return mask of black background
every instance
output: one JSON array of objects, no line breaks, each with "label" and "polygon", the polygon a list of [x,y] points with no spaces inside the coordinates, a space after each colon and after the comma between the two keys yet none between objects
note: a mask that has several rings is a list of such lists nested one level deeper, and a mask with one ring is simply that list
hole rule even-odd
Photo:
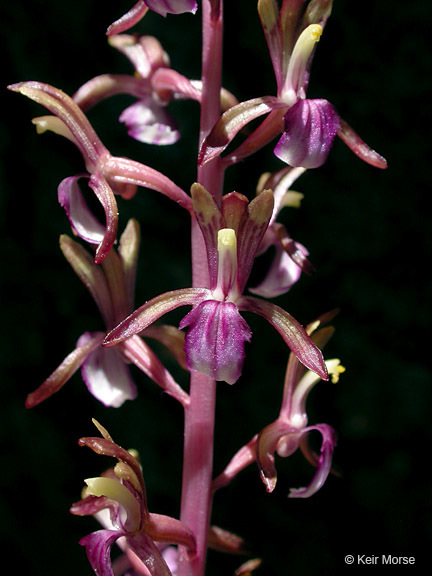
[{"label": "black background", "polygon": [[[315,56],[308,96],[330,99],[342,117],[372,146],[388,159],[389,169],[382,172],[361,162],[338,140],[325,167],[307,173],[294,187],[305,195],[301,211],[287,210],[281,216],[292,236],[307,246],[317,271],[312,277],[304,277],[287,295],[275,300],[304,324],[326,311],[339,306],[336,334],[326,350],[326,357],[340,357],[347,370],[337,385],[320,383],[308,399],[309,423],[326,422],[336,427],[339,439],[333,460],[342,477],[330,477],[321,491],[308,500],[287,500],[288,489],[306,484],[314,470],[297,454],[286,460],[277,459],[279,481],[274,493],[268,496],[253,466],[214,498],[214,523],[245,536],[253,555],[264,558],[260,574],[330,574],[343,567],[345,554],[415,556],[417,565],[426,560],[432,534],[430,473],[431,409],[430,334],[430,140],[431,54],[428,50],[430,5],[422,0],[366,3],[337,0]],[[61,255],[57,236],[69,232],[67,219],[56,200],[56,187],[62,178],[83,171],[82,159],[71,144],[52,134],[37,136],[29,120],[45,112],[35,104],[6,90],[6,85],[23,80],[44,80],[72,94],[87,79],[104,72],[129,73],[129,63],[105,43],[105,27],[128,9],[132,2],[105,3],[83,0],[70,3],[40,1],[3,4],[1,9],[2,33],[1,143],[0,242],[2,304],[1,355],[1,540],[15,569],[37,576],[92,574],[78,539],[97,528],[93,519],[69,516],[69,505],[79,498],[83,478],[96,475],[110,463],[78,447],[77,438],[93,434],[92,416],[101,421],[121,445],[140,449],[151,511],[177,515],[180,488],[183,417],[179,408],[136,371],[140,397],[117,410],[103,408],[87,392],[78,374],[54,397],[29,412],[23,402],[73,348],[81,332],[103,328],[92,301]],[[214,469],[220,472],[235,451],[278,415],[287,352],[280,339],[264,321],[247,316],[254,333],[242,378],[235,386],[219,385]],[[163,291],[190,285],[188,222],[185,214],[152,191],[140,190],[133,202],[119,201],[121,228],[133,214],[140,222],[143,234],[136,304]],[[116,118],[130,99],[120,97],[101,104],[88,115],[111,153],[130,156],[163,171],[186,190],[194,180],[198,106],[193,102],[174,102],[170,109],[179,122],[183,140],[170,148],[156,148],[130,141]],[[253,1],[226,2],[224,85],[242,100],[276,92],[273,73]],[[200,15],[162,18],[150,13],[135,30],[157,36],[171,57],[172,66],[191,78],[200,77]],[[252,197],[259,174],[282,166],[269,149],[227,172],[226,192],[235,189]],[[207,574],[232,574],[242,560],[210,552]],[[174,372],[183,384],[185,374]]]}]

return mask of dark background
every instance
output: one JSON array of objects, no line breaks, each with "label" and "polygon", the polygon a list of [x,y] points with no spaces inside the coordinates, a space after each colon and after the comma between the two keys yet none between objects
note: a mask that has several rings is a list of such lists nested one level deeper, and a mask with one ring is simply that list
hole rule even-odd
[{"label": "dark background", "polygon": [[[308,96],[327,98],[362,137],[389,160],[389,169],[382,172],[361,162],[338,140],[325,167],[307,173],[294,187],[305,195],[301,211],[287,210],[281,216],[292,236],[306,245],[317,271],[276,301],[304,324],[333,307],[342,309],[325,356],[340,357],[347,370],[337,385],[319,383],[308,400],[309,423],[326,422],[336,427],[339,439],[333,461],[342,476],[330,477],[321,491],[308,500],[287,500],[288,489],[306,484],[314,470],[298,455],[277,462],[279,477],[275,492],[268,496],[253,466],[215,497],[214,522],[246,537],[253,555],[265,558],[259,575],[330,574],[343,567],[345,554],[415,556],[417,565],[427,560],[427,544],[432,536],[430,464],[431,426],[430,317],[430,142],[431,52],[427,50],[431,5],[424,1],[363,3],[338,0],[316,53]],[[56,199],[56,187],[62,178],[83,171],[82,159],[71,144],[52,134],[37,136],[30,119],[45,112],[35,104],[6,90],[6,85],[23,80],[41,80],[73,93],[86,80],[103,72],[130,72],[129,63],[106,44],[104,29],[131,6],[132,2],[103,3],[80,0],[73,3],[40,1],[3,4],[1,11],[3,49],[0,195],[2,320],[1,341],[1,540],[15,569],[37,576],[92,574],[78,539],[98,527],[91,518],[79,519],[68,514],[69,505],[79,498],[83,478],[96,475],[110,463],[77,446],[78,437],[93,434],[92,416],[101,421],[121,445],[140,449],[151,511],[177,515],[181,473],[182,413],[174,402],[138,373],[139,399],[116,410],[103,408],[87,392],[78,374],[54,397],[29,412],[23,402],[73,348],[82,331],[103,328],[90,296],[65,262],[58,247],[58,235],[70,232],[66,218]],[[287,353],[279,337],[264,321],[248,316],[254,335],[242,378],[233,388],[220,383],[217,414],[215,470],[220,472],[237,449],[277,416]],[[184,214],[153,192],[141,189],[132,202],[119,201],[121,228],[132,214],[140,221],[143,235],[136,304],[164,290],[190,285],[188,222]],[[130,141],[116,119],[130,99],[116,98],[92,110],[89,117],[112,154],[128,155],[163,171],[186,190],[194,180],[198,105],[190,101],[171,105],[184,138],[170,148],[155,148]],[[227,2],[224,85],[242,100],[275,92],[274,77],[253,1]],[[199,78],[200,15],[162,18],[151,13],[135,30],[158,37],[170,55],[173,67],[193,78]],[[226,192],[234,189],[251,196],[260,173],[282,166],[269,150],[228,172]],[[210,552],[208,574],[232,574],[242,560]],[[186,376],[174,372],[183,384]]]}]

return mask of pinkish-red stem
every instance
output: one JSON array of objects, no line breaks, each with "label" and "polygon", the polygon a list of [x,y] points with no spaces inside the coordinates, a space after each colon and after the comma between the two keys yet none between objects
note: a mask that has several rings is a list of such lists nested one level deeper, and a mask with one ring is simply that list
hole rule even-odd
[{"label": "pinkish-red stem", "polygon": [[[216,382],[210,377],[195,372],[191,374],[190,389],[190,401],[185,410],[184,455],[180,520],[194,532],[197,545],[197,554],[192,558],[188,557],[185,550],[181,551],[177,576],[204,576],[212,499],[213,452]],[[203,91],[200,121],[200,143],[208,133],[220,116],[220,100],[222,57],[222,0],[203,0],[201,4],[202,16],[202,87]],[[194,217],[192,217],[191,228],[192,263],[193,287],[209,287],[207,256],[201,232]],[[223,184],[223,169],[218,159],[198,169],[197,180],[220,202]]]}]

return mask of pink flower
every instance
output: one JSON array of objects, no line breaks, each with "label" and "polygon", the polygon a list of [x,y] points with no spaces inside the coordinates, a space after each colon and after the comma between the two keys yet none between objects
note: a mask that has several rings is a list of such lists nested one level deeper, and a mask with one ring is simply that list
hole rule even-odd
[{"label": "pink flower", "polygon": [[246,197],[234,192],[223,197],[220,209],[211,195],[200,184],[194,184],[191,189],[194,211],[206,245],[209,277],[209,288],[189,288],[171,291],[156,297],[139,308],[110,332],[105,339],[105,346],[114,345],[140,332],[166,313],[184,305],[191,305],[193,310],[180,321],[180,328],[188,327],[185,343],[186,362],[190,370],[203,373],[217,380],[223,380],[231,384],[239,378],[244,360],[244,344],[250,340],[252,334],[249,327],[239,312],[252,312],[264,317],[280,334],[302,363],[315,372],[323,379],[327,379],[327,373],[321,352],[313,343],[301,325],[290,315],[281,308],[271,303],[243,294],[256,254],[269,223],[273,210],[273,193],[269,190],[265,190],[249,203]]},{"label": "pink flower", "polygon": [[[306,498],[311,496],[322,487],[331,469],[333,451],[336,443],[336,436],[332,427],[326,424],[309,425],[306,410],[306,400],[311,390],[320,380],[318,375],[304,368],[292,352],[288,362],[285,379],[281,409],[278,418],[266,427],[237,452],[223,472],[214,480],[213,489],[215,490],[227,484],[242,470],[256,460],[261,478],[268,492],[272,492],[276,486],[277,476],[275,465],[275,453],[284,458],[290,456],[299,448],[310,463],[318,468],[308,487],[290,490],[289,498]],[[314,342],[323,347],[335,330],[330,326],[322,326],[333,316],[331,312],[309,325],[307,330]],[[341,373],[346,370],[337,358],[325,362],[333,383],[337,382]],[[308,443],[308,437],[311,432],[319,432],[323,438],[319,455],[312,451]]]},{"label": "pink flower", "polygon": [[[107,256],[116,239],[118,220],[118,212],[115,193],[126,199],[133,197],[138,186],[146,187],[164,194],[186,209],[191,210],[190,197],[163,174],[149,167],[129,159],[112,156],[99,138],[82,110],[67,94],[52,86],[38,82],[30,81],[8,86],[12,90],[18,92],[43,105],[54,115],[33,119],[39,132],[50,130],[71,140],[81,152],[87,172],[64,179],[59,186],[58,191],[59,202],[64,207],[74,232],[86,241],[98,245],[94,259],[98,264]],[[101,224],[88,207],[77,183],[82,178],[88,179],[88,184],[100,203],[105,214],[105,224]]]},{"label": "pink flower", "polygon": [[134,67],[135,75],[113,74],[104,74],[93,78],[80,87],[72,98],[84,112],[105,98],[120,94],[129,94],[138,100],[123,111],[119,120],[125,123],[131,137],[148,144],[165,145],[174,143],[181,137],[174,120],[166,109],[167,104],[173,99],[192,99],[200,101],[202,93],[196,84],[169,67],[169,58],[157,39],[151,36],[137,36],[122,34],[109,37],[109,43],[127,57]]},{"label": "pink flower", "polygon": [[200,163],[204,164],[221,154],[239,132],[250,122],[264,115],[268,116],[238,148],[226,156],[224,161],[228,164],[236,162],[261,148],[282,133],[274,151],[276,156],[291,166],[310,168],[318,167],[325,162],[336,134],[363,160],[379,168],[386,168],[387,164],[384,158],[367,146],[349,126],[339,116],[332,105],[324,99],[307,99],[306,94],[313,54],[331,11],[332,2],[328,0],[283,0],[280,11],[276,0],[258,0],[258,10],[270,53],[277,84],[277,96],[265,96],[240,103],[225,112],[203,143],[200,152]]},{"label": "pink flower", "polygon": [[[119,346],[111,349],[104,349],[102,344],[106,331],[85,332],[78,340],[75,350],[68,355],[60,365],[38,389],[29,395],[26,401],[26,407],[33,407],[57,392],[72,376],[81,367],[82,377],[92,395],[106,406],[120,407],[126,400],[135,398],[137,393],[128,364],[133,363],[164,390],[185,405],[189,397],[178,385],[151,349],[140,336],[136,335]],[[139,242],[139,230],[137,222],[131,219],[121,237],[118,251],[112,250],[100,265],[95,264],[91,255],[79,244],[66,236],[60,237],[60,246],[64,255],[80,279],[86,286],[96,303],[108,330],[114,326],[132,310]],[[181,333],[172,327],[153,327],[146,335],[160,340],[170,348],[183,365],[183,339]]]},{"label": "pink flower", "polygon": [[147,507],[146,490],[143,475],[139,464],[133,454],[116,444],[103,427],[95,422],[103,437],[88,437],[80,439],[79,444],[91,448],[95,453],[115,458],[119,463],[113,468],[107,471],[102,476],[85,480],[87,486],[84,498],[71,507],[71,514],[82,516],[91,515],[97,517],[105,528],[92,533],[80,540],[80,544],[86,548],[88,560],[97,576],[113,576],[114,572],[110,556],[112,546],[117,542],[125,554],[123,563],[129,568],[136,569],[138,573],[154,576],[171,576],[172,572],[168,566],[167,561],[175,568],[175,563],[170,552],[164,556],[162,549],[169,544],[178,544],[186,547],[189,555],[194,556],[196,546],[194,537],[191,531],[177,519],[163,515],[150,513]]}]

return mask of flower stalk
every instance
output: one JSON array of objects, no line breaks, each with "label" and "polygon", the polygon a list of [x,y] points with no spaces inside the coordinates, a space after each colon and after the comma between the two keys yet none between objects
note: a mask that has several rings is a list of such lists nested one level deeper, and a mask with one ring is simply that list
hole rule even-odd
[{"label": "flower stalk", "polygon": [[[180,520],[193,531],[196,539],[197,551],[193,560],[182,550],[179,559],[178,576],[204,576],[207,547],[207,536],[209,531],[212,500],[213,450],[216,395],[216,380],[199,372],[192,372],[190,380],[190,401],[185,411],[184,448]],[[222,63],[223,0],[202,0],[202,93],[199,141],[203,141],[219,118]],[[206,248],[203,237],[195,216],[192,216],[191,230],[192,258],[192,287],[209,287],[209,279]],[[198,167],[197,182],[207,188],[219,204],[221,200],[223,183],[223,170],[220,162]]]}]

